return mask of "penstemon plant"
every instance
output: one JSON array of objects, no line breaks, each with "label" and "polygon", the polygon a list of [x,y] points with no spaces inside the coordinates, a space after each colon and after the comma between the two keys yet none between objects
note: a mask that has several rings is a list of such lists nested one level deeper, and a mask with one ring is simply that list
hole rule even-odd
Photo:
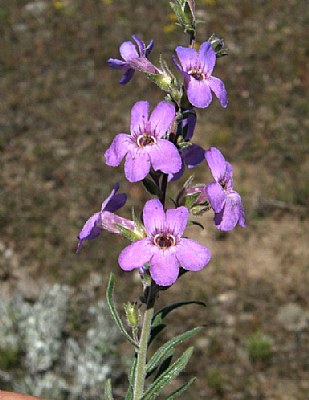
[{"label": "penstemon plant", "polygon": [[[134,215],[131,221],[114,213],[126,203],[126,194],[118,193],[119,185],[115,184],[110,196],[102,203],[101,210],[89,218],[79,234],[77,253],[82,249],[83,241],[97,238],[103,229],[123,236],[132,243],[121,251],[118,260],[120,267],[125,271],[138,270],[143,290],[139,303],[127,303],[124,307],[127,323],[127,327],[121,320],[113,300],[114,274],[110,275],[106,296],[110,312],[119,330],[134,348],[134,355],[128,377],[128,387],[125,400],[151,400],[157,398],[161,392],[186,366],[192,353],[192,347],[188,348],[179,358],[173,361],[175,347],[200,331],[204,327],[200,326],[174,337],[164,344],[149,358],[147,352],[150,343],[165,327],[163,320],[170,312],[182,306],[194,303],[200,305],[205,305],[197,301],[175,303],[155,312],[155,305],[159,292],[167,289],[176,282],[179,277],[188,271],[199,271],[209,263],[211,257],[210,250],[194,240],[183,236],[190,214],[197,217],[210,210],[214,212],[214,225],[221,231],[230,231],[238,224],[245,228],[244,211],[240,195],[232,187],[232,166],[215,146],[205,150],[192,142],[197,119],[195,108],[207,108],[212,101],[212,91],[225,109],[228,102],[224,82],[212,75],[217,59],[227,54],[223,40],[213,35],[196,50],[196,21],[194,0],[172,0],[170,4],[177,17],[178,24],[189,37],[188,47],[178,46],[172,59],[180,76],[180,80],[172,73],[166,61],[161,56],[158,67],[148,60],[154,44],[152,40],[147,46],[136,34],[132,36],[134,41],[123,42],[119,49],[122,59],[109,58],[108,65],[112,68],[124,71],[119,83],[126,84],[133,78],[135,71],[140,71],[164,92],[164,100],[157,104],[151,112],[148,101],[138,101],[131,109],[130,133],[118,133],[105,153],[106,165],[116,167],[124,160],[124,174],[129,182],[141,182],[152,197],[144,206],[141,220]],[[208,183],[193,186],[193,177],[189,178],[179,190],[171,209],[166,206],[168,186],[177,183],[187,168],[193,168],[204,161],[207,163],[214,180]],[[165,398],[171,400],[183,393],[195,379],[193,378]],[[113,399],[111,383],[108,379],[105,389],[105,400]],[[150,376],[154,376],[150,384],[146,381]],[[189,221],[199,225],[198,221]]]}]

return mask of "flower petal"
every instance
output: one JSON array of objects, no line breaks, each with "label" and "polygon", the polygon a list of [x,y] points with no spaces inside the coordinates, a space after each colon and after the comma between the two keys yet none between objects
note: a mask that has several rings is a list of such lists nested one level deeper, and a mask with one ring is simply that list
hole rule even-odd
[{"label": "flower petal", "polygon": [[189,212],[187,208],[183,206],[182,206],[175,209],[168,209],[166,213],[166,227],[168,231],[169,232],[181,237],[183,234],[187,224],[189,215]]},{"label": "flower petal", "polygon": [[129,135],[125,134],[118,134],[114,139],[111,145],[107,150],[105,153],[106,163],[107,165],[115,167],[119,165],[122,160],[127,153],[129,151],[135,147],[131,137]]},{"label": "flower petal", "polygon": [[179,263],[174,253],[174,251],[157,249],[151,259],[150,264],[150,274],[152,278],[158,285],[163,286],[169,286],[173,284],[177,280],[179,273]]},{"label": "flower petal", "polygon": [[78,244],[77,253],[81,250],[83,241],[86,240],[91,240],[95,238],[101,234],[102,228],[100,228],[101,214],[101,212],[97,212],[88,219],[84,225],[78,236]]},{"label": "flower petal", "polygon": [[181,266],[182,267],[187,270],[196,271],[200,270],[206,266],[210,260],[211,256],[209,249],[205,247],[193,240],[189,239],[182,238],[179,243],[176,247],[176,255],[178,259]]},{"label": "flower petal", "polygon": [[199,49],[199,56],[201,63],[202,63],[204,72],[206,72],[208,76],[210,76],[216,63],[216,54],[212,47],[211,43],[209,42],[203,42]]},{"label": "flower petal", "polygon": [[175,181],[181,178],[183,175],[185,171],[185,164],[183,160],[183,157],[182,160],[182,164],[180,170],[178,172],[170,174],[168,174],[168,182],[173,181]]},{"label": "flower petal", "polygon": [[149,262],[152,256],[154,247],[151,243],[148,238],[145,238],[135,242],[123,249],[119,256],[118,261],[119,264],[122,269],[127,271],[131,270],[135,268],[140,268],[144,266],[148,262]]},{"label": "flower petal", "polygon": [[215,77],[211,76],[208,80],[208,82],[209,86],[219,100],[222,106],[222,107],[226,108],[228,103],[227,94],[224,83],[219,79]]},{"label": "flower petal", "polygon": [[195,144],[191,144],[191,145],[183,149],[182,154],[183,157],[188,167],[189,168],[193,168],[202,162],[204,158],[204,154],[205,152],[203,148]]},{"label": "flower petal", "polygon": [[184,70],[186,72],[191,69],[198,65],[199,61],[198,55],[195,49],[178,46],[175,50],[180,62],[181,63]]},{"label": "flower petal", "polygon": [[187,85],[187,92],[188,98],[191,104],[199,108],[204,108],[208,107],[212,100],[212,96],[211,91],[207,83],[207,81],[203,80],[199,81],[196,79],[192,77],[189,78]]},{"label": "flower petal", "polygon": [[216,213],[214,219],[216,226],[219,230],[226,231],[232,230],[239,222],[243,228],[245,226],[244,217],[244,212],[242,204],[240,195],[235,191],[228,195],[226,201],[224,208],[222,209],[220,213]]},{"label": "flower petal", "polygon": [[150,146],[148,151],[151,161],[153,167],[155,171],[160,170],[166,174],[175,173],[181,169],[182,163],[181,157],[175,145],[167,140],[165,139],[158,139],[156,144]]},{"label": "flower petal", "polygon": [[225,178],[226,170],[226,162],[224,157],[220,151],[216,148],[215,147],[211,147],[211,148],[205,151],[205,158],[207,162],[213,176],[217,183]]},{"label": "flower petal", "polygon": [[223,208],[226,201],[227,196],[224,190],[221,186],[221,185],[215,182],[213,182],[208,185],[207,184],[206,190],[207,196],[211,206],[215,212],[215,213],[219,213],[222,209]]},{"label": "flower petal", "polygon": [[139,57],[139,56],[137,52],[136,47],[131,41],[125,41],[127,42],[123,42],[119,49],[119,51],[122,57],[125,61],[129,61],[130,59]]},{"label": "flower petal", "polygon": [[194,109],[189,109],[190,112],[186,118],[182,120],[183,131],[183,135],[185,140],[188,141],[192,139],[194,131],[196,124],[197,116],[196,118],[196,113]]},{"label": "flower petal", "polygon": [[142,180],[146,177],[149,172],[151,167],[150,158],[147,152],[142,148],[136,148],[131,151],[127,154],[124,166],[125,175],[127,179],[131,182],[136,182]]},{"label": "flower petal", "polygon": [[139,54],[140,56],[144,56],[145,48],[145,44],[137,35],[133,34],[132,37],[138,46]]},{"label": "flower petal", "polygon": [[127,199],[127,195],[125,193],[121,193],[113,196],[106,205],[104,209],[102,207],[102,211],[105,211],[114,212],[119,209],[125,204]]},{"label": "flower petal", "polygon": [[127,69],[129,66],[127,62],[118,59],[110,58],[107,61],[108,64],[111,68],[119,70]]},{"label": "flower petal", "polygon": [[146,229],[148,235],[150,236],[157,231],[161,231],[164,229],[166,220],[165,213],[163,207],[161,203],[158,199],[154,199],[147,201],[144,207],[143,212],[143,222]]},{"label": "flower petal", "polygon": [[148,122],[149,108],[149,102],[147,101],[140,101],[136,103],[135,103],[131,110],[131,119],[130,128],[131,134],[133,133],[137,135],[142,134],[144,133],[145,127],[146,126]]},{"label": "flower petal", "polygon": [[132,78],[134,74],[135,70],[132,68],[128,68],[127,70],[122,76],[119,82],[119,83],[123,85],[129,82]]},{"label": "flower petal", "polygon": [[150,124],[151,133],[153,133],[156,138],[160,138],[165,135],[167,131],[170,127],[175,117],[175,108],[172,104],[165,101],[162,101],[155,107],[151,115],[149,120]]}]

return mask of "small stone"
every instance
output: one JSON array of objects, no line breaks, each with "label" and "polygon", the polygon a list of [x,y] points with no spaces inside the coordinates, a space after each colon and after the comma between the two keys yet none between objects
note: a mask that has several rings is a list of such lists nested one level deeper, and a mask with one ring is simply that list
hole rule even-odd
[{"label": "small stone", "polygon": [[304,330],[309,324],[309,313],[296,303],[288,303],[280,308],[277,316],[277,320],[284,326],[286,330],[294,332],[298,332]]}]

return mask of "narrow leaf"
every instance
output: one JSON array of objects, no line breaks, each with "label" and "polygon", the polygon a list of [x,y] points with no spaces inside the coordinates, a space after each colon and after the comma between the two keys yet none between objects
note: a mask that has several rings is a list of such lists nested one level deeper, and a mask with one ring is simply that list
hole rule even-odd
[{"label": "narrow leaf", "polygon": [[172,311],[176,309],[185,305],[194,304],[200,305],[206,307],[206,303],[199,301],[186,301],[182,302],[179,302],[171,304],[159,310],[154,316],[152,322],[152,327],[154,327],[160,324],[163,319]]},{"label": "narrow leaf", "polygon": [[166,399],[167,400],[173,400],[179,395],[183,393],[196,379],[196,377],[194,377],[191,379],[186,383],[180,387],[175,391],[169,395]]},{"label": "narrow leaf", "polygon": [[166,324],[157,324],[159,325],[155,325],[151,330],[150,336],[148,342],[148,348],[152,342],[157,335],[166,327]]},{"label": "narrow leaf", "polygon": [[193,351],[193,347],[190,347],[161,375],[158,378],[148,389],[144,395],[142,396],[141,400],[152,400],[156,398],[164,387],[168,385],[174,378],[178,376],[181,371],[185,368],[191,356]]},{"label": "narrow leaf", "polygon": [[129,342],[137,348],[138,348],[138,345],[134,340],[127,332],[125,329],[121,320],[114,304],[113,296],[114,286],[114,274],[112,273],[111,272],[107,288],[106,295],[107,305],[108,303],[109,310],[114,321],[119,330],[126,338]]},{"label": "narrow leaf", "polygon": [[155,378],[152,380],[154,381],[163,373],[164,373],[167,368],[171,365],[172,359],[175,352],[175,349],[172,349],[168,355],[162,362],[158,369]]},{"label": "narrow leaf", "polygon": [[114,400],[112,393],[111,380],[109,379],[108,378],[105,382],[104,398],[107,400]]},{"label": "narrow leaf", "polygon": [[166,358],[166,354],[170,354],[168,353],[177,345],[188,339],[197,333],[202,329],[204,328],[202,325],[191,330],[185,332],[173,338],[167,342],[156,351],[156,352],[151,358],[147,364],[147,370],[148,374],[150,372],[158,366],[160,362]]},{"label": "narrow leaf", "polygon": [[128,390],[126,395],[125,400],[131,400],[133,399],[133,395],[135,375],[137,359],[137,353],[135,353],[130,370],[128,378],[129,378],[129,385]]},{"label": "narrow leaf", "polygon": [[149,193],[158,197],[162,197],[162,192],[158,186],[157,186],[155,182],[148,178],[144,178],[142,182],[145,188]]},{"label": "narrow leaf", "polygon": [[192,220],[188,222],[188,225],[192,225],[197,226],[201,228],[203,230],[205,229],[203,225],[197,221]]}]

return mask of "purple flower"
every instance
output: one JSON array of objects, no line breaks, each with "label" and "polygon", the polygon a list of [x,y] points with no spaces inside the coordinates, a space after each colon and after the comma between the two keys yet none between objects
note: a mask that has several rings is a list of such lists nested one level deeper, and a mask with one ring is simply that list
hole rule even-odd
[{"label": "purple flower", "polygon": [[215,181],[207,185],[205,189],[209,202],[215,213],[214,220],[217,228],[223,231],[228,231],[234,228],[238,222],[240,226],[245,227],[244,209],[243,208],[241,197],[233,188],[232,175],[233,173],[231,164],[225,160],[221,152],[216,147],[212,147],[205,152],[205,157]]},{"label": "purple flower", "polygon": [[159,170],[167,174],[179,172],[181,166],[181,158],[175,145],[167,140],[162,138],[170,127],[175,117],[175,110],[173,104],[163,101],[155,107],[149,119],[149,104],[146,100],[135,103],[131,111],[131,135],[121,133],[117,135],[109,148],[105,153],[106,160],[106,164],[110,166],[118,166],[124,157],[126,157],[124,168],[126,178],[131,182],[136,182],[144,179],[149,172],[152,165],[154,171]]},{"label": "purple flower", "polygon": [[179,46],[176,48],[176,52],[181,65],[180,66],[174,58],[174,61],[177,67],[184,76],[188,99],[192,105],[201,108],[208,107],[212,100],[212,96],[211,91],[213,91],[223,107],[227,107],[227,95],[225,87],[222,81],[211,75],[216,62],[216,54],[210,42],[204,42],[200,47],[198,52],[192,48],[187,48]]},{"label": "purple flower", "polygon": [[134,230],[134,224],[133,222],[120,217],[112,213],[124,205],[127,199],[127,195],[123,193],[119,194],[115,194],[119,189],[119,185],[120,184],[116,183],[111,193],[107,199],[102,203],[101,210],[90,217],[86,222],[78,236],[78,244],[77,253],[81,250],[83,241],[86,240],[91,240],[99,236],[102,230],[105,229],[111,232],[116,233],[121,233],[115,224],[119,224],[124,226],[129,229]]},{"label": "purple flower", "polygon": [[174,174],[169,174],[168,180],[173,181],[177,180],[181,178],[185,171],[185,167],[189,168],[190,169],[195,167],[203,161],[204,157],[204,149],[198,145],[194,144],[191,144],[179,151],[182,159],[182,165],[179,171]]},{"label": "purple flower", "polygon": [[127,41],[122,44],[119,49],[120,54],[124,60],[122,60],[111,58],[107,60],[109,66],[115,69],[122,70],[126,70],[119,82],[122,84],[128,83],[132,78],[136,69],[156,74],[158,71],[156,67],[152,63],[148,61],[147,57],[151,53],[154,43],[152,39],[147,47],[144,42],[135,35],[132,36],[136,44],[136,45],[130,41]]},{"label": "purple flower", "polygon": [[144,207],[143,214],[143,219],[147,234],[147,237],[133,243],[124,249],[121,253],[118,259],[119,264],[122,269],[128,271],[137,268],[142,268],[145,264],[150,263],[150,267],[149,271],[152,278],[159,286],[170,286],[177,280],[179,273],[179,268],[181,267],[187,270],[196,271],[200,270],[207,265],[211,257],[210,252],[207,248],[190,239],[182,238],[188,219],[188,209],[182,206],[176,209],[170,209],[165,213],[162,205],[159,200],[154,199],[147,202]]}]

